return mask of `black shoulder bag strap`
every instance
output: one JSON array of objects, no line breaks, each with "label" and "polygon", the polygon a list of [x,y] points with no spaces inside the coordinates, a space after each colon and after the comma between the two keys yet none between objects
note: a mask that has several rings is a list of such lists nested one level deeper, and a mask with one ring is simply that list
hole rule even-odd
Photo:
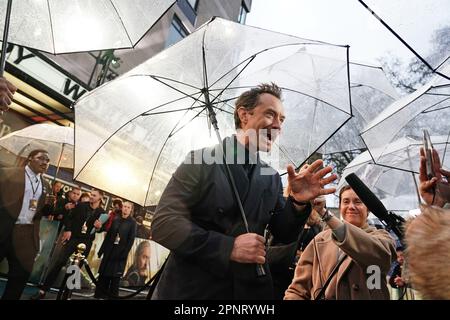
[{"label": "black shoulder bag strap", "polygon": [[348,255],[344,253],[339,259],[337,263],[331,272],[326,281],[324,285],[315,300],[320,300],[324,299],[325,295],[325,292],[333,277],[336,273],[343,262],[347,256]]},{"label": "black shoulder bag strap", "polygon": [[154,276],[154,279],[151,285],[150,286],[149,291],[147,295],[147,300],[151,300],[152,297],[158,283],[161,277],[163,271],[165,267],[171,253],[170,252],[163,264]]}]

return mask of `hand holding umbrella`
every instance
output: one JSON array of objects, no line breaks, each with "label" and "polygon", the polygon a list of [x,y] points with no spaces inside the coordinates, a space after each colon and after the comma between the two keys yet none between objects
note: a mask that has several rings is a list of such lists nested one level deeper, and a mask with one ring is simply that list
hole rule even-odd
[{"label": "hand holding umbrella", "polygon": [[432,165],[436,176],[429,179],[427,174],[425,150],[422,147],[420,150],[420,171],[419,178],[420,184],[419,188],[422,199],[429,205],[434,205],[442,207],[448,202],[450,202],[450,185],[448,181],[450,178],[450,172],[445,170],[441,168],[441,164],[438,152],[434,149],[432,149],[433,155],[433,161]]}]

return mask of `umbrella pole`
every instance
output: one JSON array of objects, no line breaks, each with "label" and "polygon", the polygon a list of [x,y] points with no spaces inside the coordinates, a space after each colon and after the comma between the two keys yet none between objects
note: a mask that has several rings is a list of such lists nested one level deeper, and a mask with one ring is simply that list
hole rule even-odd
[{"label": "umbrella pole", "polygon": [[[238,205],[245,228],[246,232],[250,233],[247,219],[245,213],[235,182],[228,164],[226,161],[226,157],[224,153],[224,163],[234,196]],[[206,107],[208,111],[208,115],[217,137],[221,150],[224,150],[223,142],[219,132],[218,123],[216,118],[216,114],[210,102],[208,91],[204,90],[205,101],[206,103]],[[256,271],[258,276],[265,276],[266,274],[262,264],[256,264]]]},{"label": "umbrella pole", "polygon": [[59,171],[60,165],[62,158],[63,153],[65,145],[65,142],[64,144],[63,142],[62,147],[59,157],[55,173],[52,183],[52,186],[55,181],[57,177],[57,175]]},{"label": "umbrella pole", "polygon": [[1,56],[0,69],[0,76],[3,77],[6,61],[6,51],[8,42],[7,42],[9,30],[10,19],[12,3],[12,0],[8,0],[6,13],[4,27]]}]

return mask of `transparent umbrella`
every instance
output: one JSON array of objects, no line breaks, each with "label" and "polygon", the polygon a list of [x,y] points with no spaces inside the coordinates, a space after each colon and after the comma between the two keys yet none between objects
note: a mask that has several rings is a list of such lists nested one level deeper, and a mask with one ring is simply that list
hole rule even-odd
[{"label": "transparent umbrella", "polygon": [[4,60],[7,42],[55,54],[111,49],[130,48],[134,46],[167,10],[174,4],[175,0],[30,0],[0,1],[0,17],[5,19],[5,24],[0,25],[0,30],[3,34],[3,39],[1,73],[4,69]]},{"label": "transparent umbrella", "polygon": [[325,154],[363,149],[366,148],[360,137],[360,133],[366,125],[392,103],[400,97],[397,92],[392,86],[386,77],[381,67],[372,66],[354,63],[350,63],[351,99],[352,104],[353,118],[348,122],[329,140],[325,144],[318,152]]},{"label": "transparent umbrella", "polygon": [[48,151],[51,164],[57,168],[55,177],[60,167],[69,168],[73,168],[74,138],[74,130],[73,128],[43,123],[41,124],[32,125],[20,130],[15,131],[1,138],[0,139],[0,146],[19,157],[26,157],[32,150],[39,149],[43,149]]},{"label": "transparent umbrella", "polygon": [[92,185],[143,205],[155,204],[174,171],[190,150],[201,148],[218,142],[215,132],[222,136],[234,133],[233,103],[241,93],[264,82],[276,82],[283,90],[283,102],[287,116],[277,148],[273,148],[271,159],[281,159],[273,165],[277,168],[284,168],[287,161],[299,166],[351,117],[348,71],[348,46],[338,46],[277,33],[215,18],[181,41],[127,73],[84,96],[75,104],[76,116],[75,179]]},{"label": "transparent umbrella", "polygon": [[[401,162],[389,155],[388,147],[392,142],[397,141],[402,138],[410,138],[416,141],[422,141],[423,134],[423,130],[427,129],[432,137],[431,140],[435,147],[439,145],[445,145],[449,139],[450,135],[450,81],[436,74],[428,83],[413,93],[403,97],[392,104],[387,108],[377,117],[366,126],[361,135],[375,163],[394,167],[410,171],[418,172],[419,155],[418,150],[412,151],[407,148],[403,149],[404,154],[398,153],[396,157],[415,159],[410,162]],[[440,156],[445,165],[448,161],[445,148],[440,150]],[[442,67],[444,71],[450,71],[450,62]]]},{"label": "transparent umbrella", "polygon": [[443,69],[438,68],[445,62],[450,60],[450,45],[448,40],[450,35],[450,8],[448,0],[435,0],[431,1],[413,0],[358,0],[375,18],[413,54],[417,57],[420,62],[429,68],[429,70],[435,72],[450,81],[450,69]]},{"label": "transparent umbrella", "polygon": [[[341,176],[337,189],[338,191],[346,184],[345,177],[354,172],[366,185],[383,203],[388,210],[397,211],[406,211],[417,208],[420,203],[420,198],[417,187],[418,185],[418,175],[414,173],[374,164],[369,153],[366,151],[355,158],[352,162],[348,164]],[[392,152],[396,151],[393,147]]]}]

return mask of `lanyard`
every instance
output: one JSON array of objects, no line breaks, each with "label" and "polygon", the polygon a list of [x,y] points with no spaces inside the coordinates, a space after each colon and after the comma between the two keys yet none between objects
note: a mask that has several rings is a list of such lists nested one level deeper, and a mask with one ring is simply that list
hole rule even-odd
[{"label": "lanyard", "polygon": [[34,187],[33,182],[27,171],[25,169],[25,173],[28,178],[30,182],[33,193],[33,199],[35,199],[35,196],[39,188],[40,182],[40,178],[39,180],[36,176],[37,183],[36,190]]}]

